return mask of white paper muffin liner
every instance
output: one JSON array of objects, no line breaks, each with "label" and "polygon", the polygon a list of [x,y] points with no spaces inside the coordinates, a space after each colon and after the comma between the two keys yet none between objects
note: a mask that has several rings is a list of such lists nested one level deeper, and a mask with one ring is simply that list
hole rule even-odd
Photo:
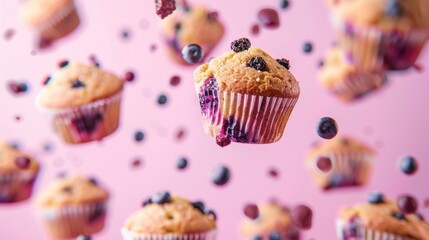
[{"label": "white paper muffin liner", "polygon": [[358,237],[349,237],[345,236],[344,230],[347,230],[348,226],[348,223],[342,220],[337,220],[336,223],[337,234],[337,238],[340,240],[416,240],[416,239],[405,237],[390,233],[373,229],[367,228],[363,226],[360,226],[356,229],[358,233],[357,232]]},{"label": "white paper muffin liner", "polygon": [[[348,52],[350,59],[356,66],[362,69],[367,70],[387,68],[389,70],[405,69],[411,67],[417,59],[425,43],[429,38],[429,30],[423,29],[413,29],[406,31],[393,30],[389,31],[383,31],[376,27],[357,27],[349,23],[345,23],[332,15],[331,19],[334,26],[340,33],[340,45]],[[405,63],[401,63],[401,66],[386,66],[385,58],[389,50],[397,48],[399,44],[400,47],[407,46],[407,58],[409,58]]]},{"label": "white paper muffin liner", "polygon": [[[52,118],[54,127],[65,142],[74,144],[100,140],[114,132],[117,128],[119,124],[120,107],[122,95],[122,90],[120,92],[110,97],[102,99],[76,107],[63,109],[49,109],[39,106],[40,111],[47,112]],[[99,120],[92,120],[96,122],[91,123],[93,128],[91,131],[79,130],[77,126],[73,122],[74,119],[78,119],[78,121],[85,122],[88,115],[93,116],[99,113],[103,118]]]},{"label": "white paper muffin liner", "polygon": [[50,236],[54,238],[74,238],[80,235],[90,235],[99,232],[104,226],[105,218],[107,211],[107,203],[92,204],[88,204],[76,206],[70,206],[58,208],[47,208],[38,210],[38,215],[42,220]]},{"label": "white paper muffin liner", "polygon": [[[366,169],[370,170],[374,160],[374,155],[370,153],[361,151],[334,151],[336,152],[322,154],[316,157],[311,161],[310,160],[308,166],[314,175],[315,179],[321,179],[325,180],[318,183],[324,183],[329,184],[333,178],[340,176],[342,180],[337,186],[320,186],[322,187],[333,188],[337,187],[346,186],[360,185],[366,182],[370,174],[366,171],[364,172],[362,171]],[[332,166],[331,170],[325,172],[318,168],[317,162],[320,157],[327,157],[331,160]],[[366,177],[364,179],[362,175]]]},{"label": "white paper muffin liner", "polygon": [[193,234],[188,234],[184,235],[178,234],[140,234],[134,233],[122,227],[121,232],[121,233],[123,240],[214,240],[216,239],[217,231],[215,230],[203,233]]},{"label": "white paper muffin liner", "polygon": [[[298,99],[299,98],[289,98],[269,97],[223,91],[220,91],[220,98],[216,92],[211,92],[214,99],[218,99],[219,103],[219,107],[212,109],[208,112],[202,112],[203,123],[205,132],[214,137],[219,136],[229,138],[232,142],[251,143],[272,143],[278,141],[282,136],[290,115]],[[197,85],[197,91],[199,91],[199,85]]]}]

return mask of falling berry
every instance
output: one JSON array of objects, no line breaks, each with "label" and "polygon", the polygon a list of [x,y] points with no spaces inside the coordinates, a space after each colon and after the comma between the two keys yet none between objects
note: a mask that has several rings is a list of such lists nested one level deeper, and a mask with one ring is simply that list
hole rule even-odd
[{"label": "falling berry", "polygon": [[304,230],[310,229],[312,225],[312,214],[313,216],[312,210],[308,207],[304,205],[299,205],[292,210],[291,217],[294,224],[297,227]]},{"label": "falling berry", "polygon": [[279,173],[277,169],[273,167],[271,168],[270,168],[268,172],[269,176],[271,176],[273,178],[277,178],[279,175]]},{"label": "falling berry", "polygon": [[22,82],[11,81],[8,83],[8,87],[10,91],[14,94],[21,94],[27,92],[29,87],[28,86],[27,84]]},{"label": "falling berry", "polygon": [[124,79],[125,81],[130,82],[134,81],[135,80],[135,76],[134,72],[130,71],[127,71],[125,74]]},{"label": "falling berry", "polygon": [[171,86],[175,86],[179,85],[181,81],[181,77],[177,75],[175,75],[171,77],[170,80],[170,84]]},{"label": "falling berry", "polygon": [[410,156],[404,156],[399,162],[399,167],[402,172],[408,175],[411,175],[415,173],[418,169],[418,164],[414,157]]},{"label": "falling berry", "polygon": [[398,197],[397,201],[397,205],[400,211],[405,214],[411,214],[416,212],[418,207],[418,204],[414,197],[409,195],[402,195]]},{"label": "falling berry", "polygon": [[243,209],[243,212],[246,217],[252,220],[256,220],[259,216],[259,209],[257,205],[255,204],[246,204]]},{"label": "falling berry", "polygon": [[305,42],[302,47],[304,53],[311,53],[313,49],[313,47],[312,43],[308,42]]},{"label": "falling berry", "polygon": [[318,158],[316,162],[316,165],[318,169],[325,173],[331,171],[333,166],[332,167],[332,162],[330,158],[329,157],[325,157],[321,156],[323,157]]},{"label": "falling berry", "polygon": [[226,166],[222,165],[218,165],[212,170],[211,175],[211,179],[214,184],[220,186],[224,185],[229,181],[230,177],[230,171]]},{"label": "falling berry", "polygon": [[186,169],[188,165],[188,160],[184,157],[182,157],[178,159],[176,163],[176,168],[180,170]]},{"label": "falling berry", "polygon": [[190,45],[186,45],[182,50],[182,56],[185,61],[190,64],[194,64],[199,63],[202,59],[204,55],[204,51],[203,50],[199,45],[195,44],[188,44]]},{"label": "falling berry", "polygon": [[30,167],[31,161],[29,158],[22,156],[21,157],[17,157],[15,160],[15,164],[18,168],[23,169],[28,169]]},{"label": "falling berry", "polygon": [[155,194],[155,195],[151,197],[151,202],[153,203],[160,204],[164,204],[170,202],[172,200],[171,197],[170,193],[166,191],[161,191]]},{"label": "falling berry", "polygon": [[279,15],[278,14],[276,10],[271,8],[266,8],[260,10],[257,15],[259,21],[261,25],[266,27],[267,28],[275,28],[279,27],[280,23]]},{"label": "falling berry", "polygon": [[125,40],[130,38],[130,34],[129,30],[125,29],[124,28],[121,32],[121,36],[123,40],[124,39]]},{"label": "falling berry", "polygon": [[247,38],[241,38],[232,42],[231,43],[231,47],[230,45],[231,50],[232,50],[237,53],[240,52],[246,51],[247,50],[251,47],[251,43],[249,39]]},{"label": "falling berry", "polygon": [[258,24],[253,24],[251,27],[251,34],[256,35],[258,35],[260,31],[260,28]]},{"label": "falling berry", "polygon": [[336,136],[338,132],[338,128],[337,124],[335,120],[329,117],[322,117],[318,123],[317,130],[318,135],[322,138],[327,139],[331,139]]},{"label": "falling berry", "polygon": [[132,160],[131,164],[132,168],[139,168],[142,164],[142,162],[140,158],[134,158],[136,159]]},{"label": "falling berry", "polygon": [[166,104],[168,100],[166,95],[162,94],[160,95],[159,95],[157,100],[158,104],[163,105],[165,105]]},{"label": "falling berry", "polygon": [[367,198],[367,201],[372,204],[377,204],[384,203],[384,195],[382,193],[376,192],[374,193],[370,193]]},{"label": "falling berry", "polygon": [[6,41],[10,41],[15,34],[15,30],[13,29],[7,29],[4,33],[4,38]]},{"label": "falling berry", "polygon": [[134,138],[136,142],[140,142],[143,141],[145,136],[143,132],[141,131],[136,131],[134,134]]},{"label": "falling berry", "polygon": [[280,0],[280,8],[283,9],[287,9],[288,8],[290,4],[289,0]]}]

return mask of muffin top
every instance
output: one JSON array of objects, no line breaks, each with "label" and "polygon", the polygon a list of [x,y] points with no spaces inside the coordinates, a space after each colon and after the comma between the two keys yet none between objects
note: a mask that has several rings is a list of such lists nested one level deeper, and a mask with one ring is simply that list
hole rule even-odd
[{"label": "muffin top", "polygon": [[72,9],[73,0],[29,0],[25,2],[23,7],[21,10],[21,16],[23,20],[27,25],[32,26],[37,26],[44,23],[49,22],[53,17],[60,16],[68,11],[71,11]]},{"label": "muffin top", "polygon": [[263,234],[276,231],[283,230],[290,228],[295,228],[290,217],[290,214],[288,209],[280,205],[273,203],[258,204],[259,213],[259,217],[254,220],[247,218],[242,221],[240,225],[240,230],[241,234],[247,238],[249,238]]},{"label": "muffin top", "polygon": [[429,1],[425,0],[345,0],[339,0],[335,1],[331,0],[327,0],[329,5],[333,8],[335,16],[342,20],[356,25],[361,27],[374,26],[384,30],[389,30],[396,29],[407,30],[411,28],[416,29],[422,28],[429,29]]},{"label": "muffin top", "polygon": [[215,44],[220,40],[224,33],[224,28],[222,23],[218,21],[218,17],[216,12],[210,11],[206,8],[201,6],[187,6],[185,10],[183,7],[178,9],[172,14],[163,20],[162,25],[162,30],[165,37],[169,39],[177,37],[182,45],[192,44],[193,43],[201,45],[204,44]]},{"label": "muffin top", "polygon": [[0,173],[4,173],[8,172],[9,173],[20,172],[37,173],[40,167],[38,162],[33,158],[27,154],[24,153],[7,143],[0,140]]},{"label": "muffin top", "polygon": [[345,54],[340,48],[336,46],[330,49],[327,53],[324,59],[322,68],[319,74],[319,78],[322,85],[329,87],[334,85],[340,80],[344,80],[349,75],[357,72],[357,68],[346,59]]},{"label": "muffin top", "polygon": [[309,152],[308,156],[308,160],[311,161],[315,158],[321,155],[329,154],[333,152],[349,151],[353,151],[371,154],[371,155],[375,155],[375,151],[368,146],[352,138],[347,136],[338,136],[330,140],[319,144],[318,144]]},{"label": "muffin top", "polygon": [[168,192],[159,192],[151,198],[145,201],[143,207],[135,213],[130,216],[126,221],[123,228],[136,234],[189,234],[209,232],[216,229],[215,216],[213,212],[204,208],[204,204],[201,202],[196,202],[192,203],[185,199],[176,195],[171,196]]},{"label": "muffin top", "polygon": [[207,79],[214,76],[216,79],[220,89],[223,91],[230,91],[245,94],[249,94],[263,96],[293,98],[298,98],[300,93],[299,85],[296,79],[289,71],[289,61],[284,59],[274,59],[269,55],[259,48],[251,47],[249,39],[243,38],[232,42],[231,46],[232,50],[218,57],[211,60],[208,64],[204,64],[198,67],[194,72],[194,78],[197,84],[202,84]]},{"label": "muffin top", "polygon": [[365,227],[398,235],[405,236],[420,240],[429,240],[429,225],[421,218],[415,214],[401,214],[397,206],[396,202],[382,199],[382,202],[376,203],[365,203],[342,209],[339,213],[339,219],[345,221],[349,221],[353,218],[356,222],[356,218],[360,220],[360,224],[363,224]]},{"label": "muffin top", "polygon": [[108,200],[109,195],[107,191],[101,187],[95,178],[87,178],[77,174],[63,174],[54,180],[41,192],[37,198],[37,206],[40,208],[55,208],[80,205],[85,204],[94,204],[103,203]]},{"label": "muffin top", "polygon": [[40,92],[38,98],[38,105],[47,108],[54,108],[52,109],[75,107],[79,106],[112,96],[121,91],[123,87],[123,81],[116,76],[108,72],[102,70],[95,66],[76,63],[72,63],[64,62],[59,70],[53,75],[45,81],[45,85]]}]

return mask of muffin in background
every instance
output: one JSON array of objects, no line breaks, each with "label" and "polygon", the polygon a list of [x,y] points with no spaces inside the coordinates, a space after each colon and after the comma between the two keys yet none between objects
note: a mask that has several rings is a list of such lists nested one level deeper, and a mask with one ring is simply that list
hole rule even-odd
[{"label": "muffin in background", "polygon": [[55,239],[62,239],[75,238],[81,235],[91,235],[101,231],[104,226],[106,216],[107,202],[109,198],[109,194],[99,183],[95,178],[89,178],[76,174],[62,174],[55,179],[38,195],[36,203],[37,213],[46,229],[49,236]]},{"label": "muffin in background", "polygon": [[33,190],[33,186],[39,173],[40,167],[39,163],[34,158],[27,154],[22,152],[18,149],[3,141],[0,141],[0,204],[7,203],[14,203],[26,200],[31,197]]},{"label": "muffin in background", "polygon": [[376,156],[375,151],[363,143],[350,137],[344,136],[338,136],[333,139],[319,144],[312,148],[307,155],[307,165],[316,184],[321,188],[327,190],[340,187],[357,186],[363,185],[368,182],[372,169],[373,162]]},{"label": "muffin in background", "polygon": [[389,70],[401,70],[406,69],[413,65],[417,59],[429,36],[429,1],[425,0],[410,0],[406,1],[398,0],[354,0],[354,1],[342,0],[338,1],[328,1],[333,13],[333,22],[340,35],[340,42],[342,46],[350,56],[356,66],[362,69],[367,70],[383,67]]},{"label": "muffin in background", "polygon": [[63,62],[60,69],[53,75],[46,80],[44,86],[38,95],[36,104],[42,112],[46,112],[52,119],[54,127],[57,133],[66,143],[75,144],[99,140],[113,133],[119,126],[120,109],[123,86],[123,81],[118,77],[95,66],[87,65],[76,63]]},{"label": "muffin in background", "polygon": [[129,216],[121,230],[122,236],[124,240],[144,240],[148,239],[167,240],[186,240],[190,239],[195,240],[216,240],[216,214],[211,210],[206,208],[203,202],[191,202],[177,195],[172,195],[168,192],[163,191],[156,194],[150,198],[144,201],[143,206],[135,213]]},{"label": "muffin in background", "polygon": [[334,47],[329,50],[324,60],[323,65],[319,74],[319,78],[321,85],[334,95],[344,102],[349,102],[360,99],[377,90],[381,89],[387,82],[387,76],[383,69],[365,70],[361,70],[350,62],[346,57],[344,51],[338,47]]},{"label": "muffin in background", "polygon": [[231,142],[263,144],[277,142],[282,136],[288,119],[299,97],[300,91],[298,82],[289,70],[289,61],[285,59],[274,59],[269,55],[259,48],[253,47],[248,39],[242,38],[231,43],[231,51],[211,60],[210,63],[199,66],[194,72],[195,85],[199,99],[204,129],[207,134],[215,138],[218,144],[223,147]]},{"label": "muffin in background", "polygon": [[298,229],[293,224],[290,216],[290,212],[287,208],[276,203],[264,203],[262,204],[258,204],[259,214],[258,218],[254,219],[247,218],[243,219],[240,225],[240,235],[243,240],[252,240],[256,239],[261,240],[282,239],[289,240],[300,240],[300,233]]},{"label": "muffin in background", "polygon": [[379,193],[374,193],[368,197],[368,203],[357,204],[353,206],[344,208],[340,210],[337,219],[337,236],[339,240],[379,240],[384,239],[417,240],[429,240],[429,224],[424,220],[420,214],[405,214],[400,211],[395,201],[384,199],[383,195]]},{"label": "muffin in background", "polygon": [[75,5],[74,0],[27,0],[24,4],[21,10],[21,17],[23,22],[37,33],[42,41],[54,41],[67,35],[74,31],[80,25],[80,19]]},{"label": "muffin in background", "polygon": [[181,64],[189,64],[182,58],[182,48],[190,44],[197,44],[202,47],[205,56],[208,56],[212,49],[215,47],[222,37],[224,33],[224,26],[219,20],[218,13],[210,10],[202,6],[184,5],[182,4],[169,16],[162,21],[161,35],[166,45],[167,53],[171,59]]}]

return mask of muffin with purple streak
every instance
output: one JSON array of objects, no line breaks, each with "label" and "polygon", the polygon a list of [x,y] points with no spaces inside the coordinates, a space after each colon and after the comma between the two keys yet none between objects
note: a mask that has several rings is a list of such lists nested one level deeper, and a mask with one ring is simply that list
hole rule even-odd
[{"label": "muffin with purple streak", "polygon": [[232,50],[210,61],[210,63],[199,66],[194,73],[197,94],[198,94],[205,133],[216,138],[216,142],[222,147],[227,145],[231,142],[263,144],[277,142],[282,136],[288,119],[299,97],[300,91],[298,82],[289,70],[289,61],[285,59],[274,59],[262,50],[251,46],[250,40],[242,38],[231,43]]}]

